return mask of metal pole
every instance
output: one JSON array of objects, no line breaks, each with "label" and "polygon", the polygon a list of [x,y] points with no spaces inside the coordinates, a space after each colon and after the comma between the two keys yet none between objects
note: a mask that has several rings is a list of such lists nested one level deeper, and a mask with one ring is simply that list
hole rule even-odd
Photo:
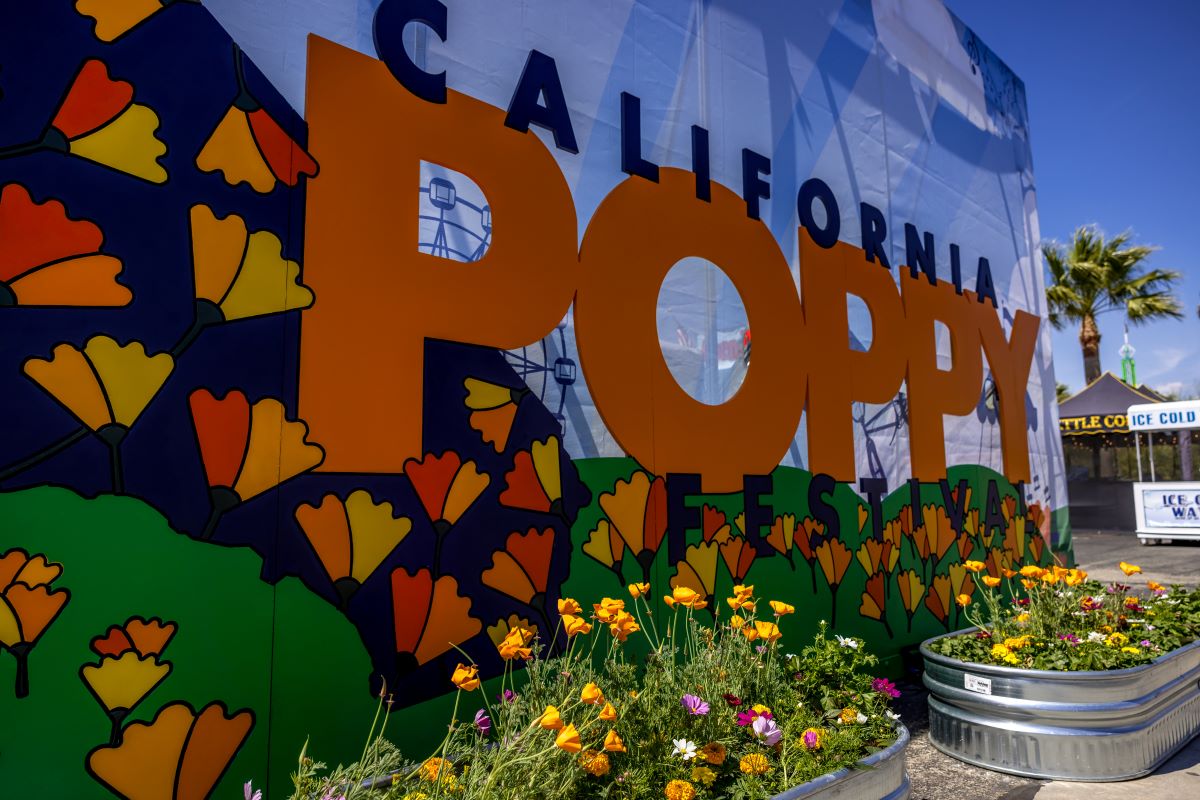
[{"label": "metal pole", "polygon": [[1142,465],[1140,451],[1140,434],[1135,431],[1134,433],[1135,449],[1137,459],[1138,477],[1138,483],[1143,482]]},{"label": "metal pole", "polygon": [[1148,431],[1148,452],[1151,477],[1151,482],[1156,482],[1154,461],[1153,460],[1153,431]]}]

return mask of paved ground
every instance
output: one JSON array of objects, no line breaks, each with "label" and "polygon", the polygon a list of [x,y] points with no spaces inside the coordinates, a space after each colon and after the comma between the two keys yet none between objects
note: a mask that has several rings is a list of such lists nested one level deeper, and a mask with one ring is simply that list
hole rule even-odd
[{"label": "paved ground", "polygon": [[[1151,775],[1139,780],[1116,783],[1078,783],[1058,781],[1036,781],[967,765],[937,751],[929,742],[926,695],[917,675],[913,681],[899,686],[904,693],[898,708],[914,739],[908,751],[908,768],[912,784],[912,800],[1090,800],[1138,800],[1142,798],[1200,798],[1200,737]],[[1189,587],[1200,585],[1200,542],[1177,542],[1170,545],[1139,546],[1135,534],[1118,532],[1075,532],[1074,539],[1076,557],[1081,567],[1100,581],[1127,580],[1116,565],[1122,560],[1142,566],[1146,577],[1167,584],[1179,583]]]}]

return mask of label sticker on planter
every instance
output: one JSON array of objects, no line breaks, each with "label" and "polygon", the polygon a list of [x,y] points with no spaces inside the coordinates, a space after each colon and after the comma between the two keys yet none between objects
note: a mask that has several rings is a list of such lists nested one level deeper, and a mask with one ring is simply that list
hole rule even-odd
[{"label": "label sticker on planter", "polygon": [[992,695],[992,685],[990,679],[966,673],[964,676],[964,688],[969,691],[987,695]]}]

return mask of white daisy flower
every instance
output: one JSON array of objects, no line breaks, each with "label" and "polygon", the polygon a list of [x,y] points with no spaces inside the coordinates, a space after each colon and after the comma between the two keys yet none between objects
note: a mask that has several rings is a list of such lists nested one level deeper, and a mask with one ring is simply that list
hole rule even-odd
[{"label": "white daisy flower", "polygon": [[859,642],[855,639],[835,634],[835,637],[839,645],[839,646],[846,647],[853,649],[857,649],[859,646]]},{"label": "white daisy flower", "polygon": [[685,762],[692,759],[697,756],[696,747],[696,743],[683,739],[673,739],[674,748],[673,755],[680,755]]}]

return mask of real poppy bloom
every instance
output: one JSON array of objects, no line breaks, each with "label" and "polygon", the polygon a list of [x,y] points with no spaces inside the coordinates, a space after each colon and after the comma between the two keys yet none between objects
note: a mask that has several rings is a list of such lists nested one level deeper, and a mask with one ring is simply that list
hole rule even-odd
[{"label": "real poppy bloom", "polygon": [[741,758],[739,764],[739,769],[742,773],[750,775],[761,775],[769,771],[770,767],[766,757],[758,753],[751,753]]},{"label": "real poppy bloom", "polygon": [[777,625],[771,622],[755,621],[754,627],[758,637],[768,642],[772,643],[780,639],[782,635]]},{"label": "real poppy bloom", "polygon": [[1001,583],[1001,579],[997,577],[987,576],[983,576],[981,579],[984,584],[990,588],[996,588]]},{"label": "real poppy bloom", "polygon": [[973,573],[977,573],[984,570],[987,566],[983,562],[972,560],[963,561],[963,566],[969,571]]},{"label": "real poppy bloom", "polygon": [[1118,565],[1122,572],[1127,576],[1130,576],[1143,572],[1140,566],[1121,561]]},{"label": "real poppy bloom", "polygon": [[560,464],[560,445],[558,437],[551,435],[544,441],[532,443],[529,450],[521,450],[515,455],[513,469],[506,474],[506,487],[499,497],[501,505],[564,516]]},{"label": "real poppy bloom", "polygon": [[677,588],[684,587],[692,590],[703,598],[712,594],[715,584],[719,546],[715,542],[690,545],[686,548],[685,559],[676,564],[676,575],[670,579],[670,585]]},{"label": "real poppy bloom", "polygon": [[775,616],[779,617],[795,613],[795,606],[780,601],[772,600],[769,604]]},{"label": "real poppy bloom", "polygon": [[647,594],[650,590],[650,583],[631,583],[628,587],[628,591],[633,599],[637,599]]},{"label": "real poppy bloom", "polygon": [[586,704],[595,705],[599,705],[605,702],[604,696],[602,692],[595,683],[589,682],[584,687],[581,692],[581,701]]},{"label": "real poppy bloom", "polygon": [[613,730],[609,730],[606,735],[604,741],[604,750],[611,752],[626,752],[626,749],[620,736]]},{"label": "real poppy bloom", "polygon": [[579,634],[586,634],[590,633],[592,629],[592,625],[583,618],[575,615],[565,614],[562,618],[564,629],[569,638]]},{"label": "real poppy bloom", "polygon": [[404,568],[396,568],[391,575],[395,636],[399,674],[404,675],[448,651],[453,647],[480,633],[482,626],[479,620],[471,616],[471,600],[459,595],[457,581],[451,576],[442,576],[434,580],[429,570],[423,568],[410,575]]},{"label": "real poppy bloom", "polygon": [[463,385],[467,392],[465,406],[470,411],[469,418],[470,427],[480,433],[484,441],[492,445],[497,453],[503,452],[506,447],[520,402],[530,392],[526,386],[514,388],[489,382],[477,378],[469,377],[464,380]]},{"label": "real poppy bloom", "polygon": [[617,714],[615,709],[612,704],[606,702],[598,717],[600,720],[609,722],[617,720]]},{"label": "real poppy bloom", "polygon": [[301,504],[293,514],[337,591],[343,608],[357,590],[374,572],[387,557],[411,533],[412,523],[408,517],[394,515],[391,502],[376,503],[366,489],[357,489],[343,499],[333,494],[326,495],[319,506]]},{"label": "real poppy bloom", "polygon": [[258,193],[265,194],[273,190],[279,183],[295,187],[303,176],[316,176],[318,164],[279,124],[249,91],[245,82],[242,50],[234,48],[235,71],[239,92],[196,157],[196,165],[202,172],[220,172],[226,183],[233,187],[246,182]]},{"label": "real poppy bloom", "polygon": [[534,635],[532,631],[519,627],[513,627],[497,647],[502,660],[508,661],[518,658],[529,660],[532,656],[532,648],[527,645]]},{"label": "real poppy bloom", "polygon": [[582,749],[580,735],[573,724],[568,724],[561,729],[556,737],[555,745],[566,752],[573,753],[579,753]]},{"label": "real poppy bloom", "polygon": [[5,244],[0,253],[0,306],[68,306],[111,307],[128,305],[133,299],[132,291],[117,281],[124,265],[118,258],[100,252],[104,241],[103,232],[91,221],[70,218],[64,205],[58,200],[48,199],[41,203],[34,202],[28,190],[20,184],[12,183],[0,188],[0,238]]},{"label": "real poppy bloom", "polygon": [[650,568],[665,535],[667,525],[666,482],[660,477],[652,478],[646,472],[638,471],[633,474],[628,481],[618,480],[613,491],[600,494],[598,501],[613,528],[642,568],[644,581],[648,582]]},{"label": "real poppy bloom", "polygon": [[690,609],[697,610],[707,607],[707,602],[702,594],[688,586],[678,586],[673,589],[672,595],[666,596],[664,599],[668,606],[673,606],[677,604]]},{"label": "real poppy bloom", "polygon": [[961,607],[965,608],[967,606],[971,603],[971,597],[966,594],[958,594],[955,599],[956,603]]},{"label": "real poppy bloom", "polygon": [[478,667],[474,665],[469,666],[459,663],[456,668],[452,676],[451,680],[454,685],[460,689],[468,692],[477,689],[480,685],[480,681],[478,675]]},{"label": "real poppy bloom", "polygon": [[175,702],[161,708],[151,723],[135,722],[125,727],[121,745],[94,748],[86,758],[89,770],[94,777],[118,796],[167,798],[208,797],[248,736],[254,724],[254,712],[243,710],[230,715],[223,703],[211,703],[197,713],[187,703]]},{"label": "real poppy bloom", "polygon": [[569,598],[560,598],[557,602],[557,609],[560,614],[572,614],[577,615],[582,613],[582,609],[580,605],[575,599]]},{"label": "real poppy bloom", "polygon": [[547,528],[540,532],[534,527],[524,533],[514,532],[507,537],[504,549],[493,554],[491,566],[482,573],[482,581],[486,585],[535,608],[540,608],[544,603],[549,577],[555,534],[554,528]]},{"label": "real poppy bloom", "polygon": [[168,174],[158,161],[166,152],[166,145],[154,135],[159,127],[158,115],[147,106],[134,102],[134,87],[128,82],[110,78],[106,64],[96,59],[89,59],[83,63],[45,132],[38,141],[0,150],[0,159],[43,149],[78,157],[153,183],[165,183]]},{"label": "real poppy bloom", "polygon": [[595,618],[601,622],[606,624],[615,621],[618,612],[623,611],[625,607],[625,600],[604,597],[601,602],[597,604],[593,604]]},{"label": "real poppy bloom", "polygon": [[548,705],[538,722],[539,726],[547,730],[560,730],[564,725],[559,712],[555,706]]}]

